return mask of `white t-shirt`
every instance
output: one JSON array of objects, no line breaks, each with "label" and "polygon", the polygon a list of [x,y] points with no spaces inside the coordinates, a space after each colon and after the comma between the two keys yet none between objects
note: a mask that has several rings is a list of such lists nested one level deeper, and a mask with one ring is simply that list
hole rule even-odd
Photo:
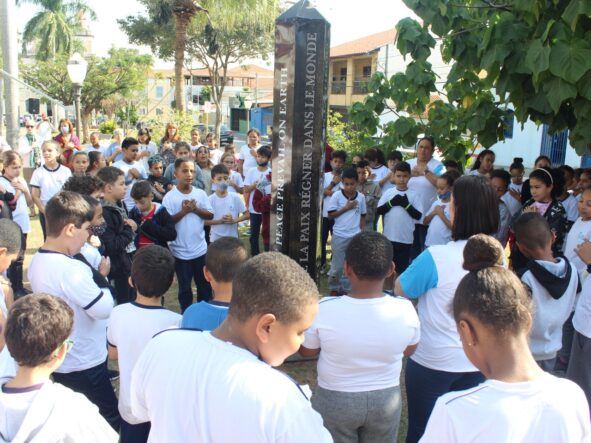
[{"label": "white t-shirt", "polygon": [[[437,245],[444,245],[451,241],[451,230],[438,215],[435,215],[429,224],[425,244],[426,247]],[[425,212],[425,216],[431,214],[437,206],[443,206],[444,215],[449,221],[450,219],[449,206],[450,202],[444,203],[437,199],[432,205],[429,210]]]},{"label": "white t-shirt", "polygon": [[[236,171],[231,170],[230,173],[229,179],[235,183],[238,187],[239,188],[243,188],[244,186],[244,182],[241,175]],[[238,193],[238,192],[234,187],[230,185],[227,190],[232,193]]]},{"label": "white t-shirt", "polygon": [[321,416],[311,408],[308,400],[292,380],[263,362],[256,356],[248,351],[213,337],[210,333],[191,330],[165,331],[151,340],[140,357],[132,373],[131,402],[133,414],[143,421],[151,421],[149,442],[246,442],[250,443],[265,442],[312,442],[317,443],[332,442],[331,436],[323,426]]},{"label": "white t-shirt", "polygon": [[[36,386],[15,392],[5,387],[0,391],[0,437],[1,441],[37,443],[56,442],[62,442],[117,443],[118,435],[99,413],[98,407],[89,401],[85,395],[76,392],[60,384],[46,380],[41,387]],[[4,385],[8,380],[0,380],[0,384]]]},{"label": "white t-shirt", "polygon": [[[129,212],[135,206],[135,202],[131,196],[131,190],[134,184],[139,180],[146,179],[147,177],[147,173],[141,161],[136,161],[132,163],[128,163],[124,160],[120,160],[113,163],[112,166],[117,168],[123,171],[125,180],[126,190],[126,194],[123,200]],[[140,179],[136,179],[129,175],[129,170],[136,169],[140,174]]]},{"label": "white t-shirt", "polygon": [[143,350],[154,335],[166,329],[179,326],[182,316],[163,307],[139,305],[135,302],[131,302],[114,307],[109,320],[107,331],[107,339],[109,344],[117,348],[120,376],[119,411],[122,417],[129,424],[139,424],[144,420],[139,420],[131,414],[130,395],[131,373]]},{"label": "white t-shirt", "polygon": [[318,314],[313,324],[305,333],[304,347],[311,349],[321,349],[318,362],[318,385],[325,389],[343,392],[361,392],[378,390],[398,386],[402,363],[403,352],[409,346],[419,342],[419,321],[412,303],[406,299],[384,295],[378,298],[362,299],[353,298],[348,296],[323,298],[320,303]]},{"label": "white t-shirt", "polygon": [[[394,206],[384,215],[383,234],[392,242],[396,242],[406,244],[412,244],[415,225],[415,221],[402,206]],[[401,191],[394,187],[384,192],[378,203],[378,207],[384,205],[397,195],[406,196],[410,204],[419,212],[423,211],[420,205],[422,200],[410,189]]]},{"label": "white t-shirt", "polygon": [[[5,378],[13,378],[16,374],[16,363],[10,354],[6,345],[0,351],[0,379]],[[0,311],[2,314],[5,321],[7,320],[8,310],[5,299],[5,295],[0,285]]]},{"label": "white t-shirt", "polygon": [[[247,210],[240,194],[228,192],[225,197],[219,197],[214,193],[208,197],[214,214],[214,220],[218,220],[227,214],[231,214],[234,220]],[[220,224],[218,225],[211,225],[210,240],[212,242],[222,237],[233,237],[238,238],[238,224]]]},{"label": "white t-shirt", "polygon": [[39,168],[35,169],[31,177],[30,186],[40,189],[40,199],[44,205],[56,194],[60,191],[65,183],[72,174],[69,168],[60,164],[59,163],[57,168],[52,170],[45,165],[40,166]]},{"label": "white t-shirt", "polygon": [[[245,173],[244,186],[250,186],[259,181],[259,186],[262,186],[265,194],[270,194],[272,189],[271,182],[266,179],[267,173],[268,175],[271,171],[270,167],[263,171],[259,171],[258,168],[251,168]],[[254,195],[254,190],[249,193],[249,204],[248,208],[250,213],[259,214],[259,212],[255,211],[252,204]]]},{"label": "white t-shirt", "polygon": [[584,221],[579,217],[572,226],[567,236],[564,249],[564,255],[576,268],[581,276],[586,270],[586,265],[580,258],[575,251],[575,247],[587,240],[591,240],[591,220]]},{"label": "white t-shirt", "polygon": [[591,339],[591,278],[587,278],[584,282],[582,288],[576,307],[572,322],[575,329],[581,334],[590,339]]},{"label": "white t-shirt", "polygon": [[[356,207],[345,212],[336,218],[333,227],[333,235],[346,238],[351,238],[361,231],[360,225],[361,217],[367,214],[365,196],[361,193],[357,191],[354,198],[357,202],[357,207]],[[349,199],[345,196],[344,191],[340,190],[331,196],[328,205],[328,212],[335,212],[341,209],[348,203]]]},{"label": "white t-shirt", "polygon": [[589,442],[591,438],[589,415],[589,407],[583,392],[575,383],[546,373],[537,379],[529,382],[509,383],[489,379],[475,388],[445,394],[438,399],[432,412],[424,434],[420,443],[472,442],[485,443],[524,443]]},{"label": "white t-shirt", "polygon": [[[258,166],[257,162],[256,157],[251,154],[250,148],[247,143],[240,148],[239,155],[239,159],[244,161],[243,166],[243,174],[246,179],[247,172],[252,169]],[[257,145],[255,151],[262,145]]]},{"label": "white t-shirt", "polygon": [[[16,204],[16,208],[12,211],[13,221],[19,225],[24,234],[30,233],[31,229],[30,225],[29,210],[24,193],[21,193],[18,199]],[[6,191],[16,195],[16,190],[8,179],[4,177],[4,179],[0,180],[0,184],[6,189]],[[26,182],[23,177],[18,177],[19,182],[23,184],[28,189]]]},{"label": "white t-shirt", "polygon": [[150,156],[153,156],[158,154],[158,148],[156,144],[152,141],[150,141],[147,145],[145,144],[139,144],[139,148],[138,152],[140,155],[144,152],[149,152],[150,155],[142,158],[139,160],[143,166],[144,170],[147,171],[149,170],[148,160]]},{"label": "white t-shirt", "polygon": [[510,192],[506,192],[501,198],[500,200],[504,202],[507,207],[512,218],[517,212],[518,212],[522,209],[522,205],[520,201],[511,196]]},{"label": "white t-shirt", "polygon": [[418,299],[418,312],[421,325],[421,340],[416,351],[410,358],[422,366],[436,370],[448,372],[473,372],[477,371],[476,367],[469,361],[464,352],[451,309],[453,298],[458,284],[467,272],[463,268],[463,251],[467,240],[452,241],[445,245],[431,246],[420,254],[400,276],[400,283],[404,292],[409,298]]},{"label": "white t-shirt", "polygon": [[561,202],[566,212],[567,220],[573,222],[577,220],[579,216],[578,203],[575,197],[570,193],[567,198]]},{"label": "white t-shirt", "polygon": [[99,268],[102,257],[98,249],[87,242],[81,248],[80,252],[84,257],[89,264],[96,270],[100,269]]},{"label": "white t-shirt", "polygon": [[515,184],[511,181],[508,188],[510,189],[508,190],[513,190],[518,192],[521,194],[523,186],[523,183],[519,184]]},{"label": "white t-shirt", "polygon": [[213,165],[216,165],[220,163],[221,156],[224,154],[224,150],[220,148],[216,148],[216,149],[209,150],[210,161],[211,161]]},{"label": "white t-shirt", "polygon": [[[323,190],[329,187],[330,184],[333,180],[334,174],[331,172],[325,172],[324,175],[323,186]],[[322,215],[324,218],[328,218],[328,206],[331,196],[323,196],[323,206]],[[342,182],[338,182],[332,189],[333,195],[338,191],[342,189]]]},{"label": "white t-shirt", "polygon": [[33,292],[44,292],[61,298],[74,310],[74,325],[71,337],[75,344],[66,357],[59,369],[55,372],[62,373],[68,373],[92,368],[104,362],[107,358],[106,339],[106,328],[107,320],[113,308],[113,297],[107,288],[99,288],[93,280],[91,268],[80,261],[56,252],[40,249],[33,257],[28,270],[28,276]]},{"label": "white t-shirt", "polygon": [[[174,257],[184,260],[189,260],[200,257],[206,254],[207,246],[205,239],[204,224],[204,220],[196,214],[192,213],[186,215],[177,222],[175,226],[177,233],[177,237],[173,242],[169,242],[169,247]],[[199,208],[212,213],[214,213],[206,193],[203,190],[192,187],[191,193],[185,194],[180,192],[176,185],[172,190],[167,193],[164,198],[162,204],[172,217],[181,211],[183,200],[194,200]]]},{"label": "white t-shirt", "polygon": [[[378,183],[390,173],[390,171],[387,167],[383,165],[378,165],[380,166],[370,168],[370,180],[375,181],[373,182]],[[384,187],[380,187],[384,193],[385,191]]]},{"label": "white t-shirt", "polygon": [[[421,202],[421,208],[429,208],[437,196],[436,186],[431,183],[425,176],[418,176],[416,177],[411,177],[408,183],[408,187],[417,195]],[[431,171],[435,173],[435,175],[440,175],[439,172],[443,170],[443,166],[441,162],[433,158],[427,163],[427,168]],[[411,168],[411,171],[417,164],[417,159],[414,158],[407,161]],[[417,223],[422,223],[425,213],[423,216]]]}]

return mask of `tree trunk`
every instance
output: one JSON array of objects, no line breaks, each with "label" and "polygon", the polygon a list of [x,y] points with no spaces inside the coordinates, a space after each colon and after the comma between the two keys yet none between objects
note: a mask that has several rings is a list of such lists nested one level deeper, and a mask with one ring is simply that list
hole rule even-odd
[{"label": "tree trunk", "polygon": [[[17,15],[15,0],[0,0],[0,20],[2,31],[2,46],[4,70],[9,74],[15,78],[19,77],[18,61],[17,34],[16,20],[14,19]],[[20,129],[19,124],[18,108],[19,104],[19,86],[17,82],[11,78],[7,77],[5,79],[6,110],[7,142],[14,148],[16,147]]]},{"label": "tree trunk", "polygon": [[176,24],[175,35],[175,96],[176,110],[182,113],[185,109],[184,104],[184,78],[183,71],[185,47],[186,45],[187,29],[189,18],[186,13],[178,13],[174,15]]},{"label": "tree trunk", "polygon": [[89,139],[89,130],[91,115],[92,117],[92,112],[88,113],[84,112],[81,117],[82,128],[83,140],[85,141],[79,141],[82,143],[86,143]]}]

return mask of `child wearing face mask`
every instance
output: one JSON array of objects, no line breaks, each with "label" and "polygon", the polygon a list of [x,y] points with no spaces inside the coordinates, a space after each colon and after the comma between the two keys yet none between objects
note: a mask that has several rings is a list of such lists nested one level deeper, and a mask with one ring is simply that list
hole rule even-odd
[{"label": "child wearing face mask", "polygon": [[451,217],[449,211],[449,206],[451,198],[451,193],[454,182],[458,175],[447,171],[437,178],[436,185],[438,198],[427,212],[423,223],[428,226],[427,236],[425,242],[426,247],[437,245],[444,245],[451,241]]},{"label": "child wearing face mask", "polygon": [[210,241],[213,242],[219,238],[224,237],[233,237],[238,238],[238,223],[250,219],[250,213],[246,208],[240,195],[234,192],[229,192],[229,178],[230,174],[228,168],[222,164],[218,164],[212,168],[212,189],[214,193],[208,197],[214,213],[213,220],[206,220],[205,224],[211,226],[210,237]]}]

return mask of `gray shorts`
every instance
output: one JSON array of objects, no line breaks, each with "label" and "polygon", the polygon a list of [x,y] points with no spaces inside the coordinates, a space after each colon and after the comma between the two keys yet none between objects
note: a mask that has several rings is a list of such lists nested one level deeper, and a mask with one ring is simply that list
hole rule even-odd
[{"label": "gray shorts", "polygon": [[401,414],[401,401],[400,386],[379,390],[353,393],[333,391],[317,387],[311,400],[313,408],[321,414],[325,426],[331,434],[335,443],[393,443],[397,441],[397,437]]}]

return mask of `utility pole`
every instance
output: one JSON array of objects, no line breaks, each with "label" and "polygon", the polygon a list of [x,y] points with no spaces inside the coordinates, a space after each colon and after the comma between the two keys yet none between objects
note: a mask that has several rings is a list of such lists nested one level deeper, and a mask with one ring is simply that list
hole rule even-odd
[{"label": "utility pole", "polygon": [[[4,70],[8,72],[12,77],[19,78],[18,64],[17,31],[15,16],[17,18],[16,5],[15,0],[0,0],[0,23],[2,23],[2,46]],[[19,84],[12,78],[8,76],[5,80],[6,111],[7,141],[12,147],[16,147],[19,133],[18,106],[19,108]]]}]

